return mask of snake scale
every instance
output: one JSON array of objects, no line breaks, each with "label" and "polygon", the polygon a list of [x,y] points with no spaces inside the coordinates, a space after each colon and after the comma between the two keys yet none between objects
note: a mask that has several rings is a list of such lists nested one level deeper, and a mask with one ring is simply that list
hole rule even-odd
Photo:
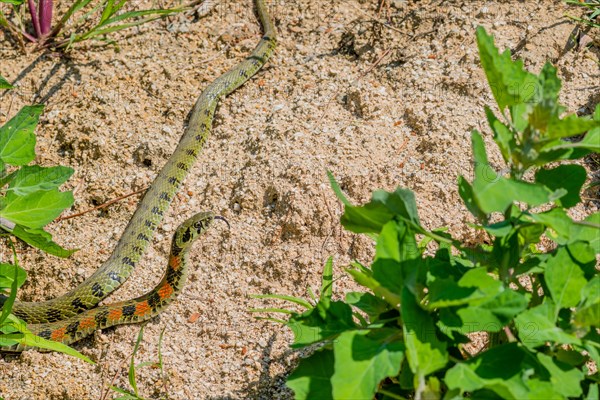
[{"label": "snake scale", "polygon": [[[274,51],[276,44],[275,29],[263,0],[256,0],[256,7],[264,35],[250,55],[213,81],[199,96],[191,113],[188,125],[176,149],[157,176],[141,201],[111,255],[88,279],[61,297],[42,302],[14,302],[13,314],[28,323],[28,328],[46,338],[68,344],[87,336],[96,329],[148,319],[160,312],[178,292],[183,284],[187,266],[186,257],[188,246],[210,223],[215,216],[206,213],[196,215],[182,224],[175,232],[167,271],[158,286],[140,298],[97,308],[97,304],[126,281],[141,258],[182,182],[198,158],[201,150],[210,133],[215,110],[220,99],[234,91],[254,75],[267,61]],[[23,351],[23,346],[3,347],[3,351]],[[6,298],[0,297],[0,307]]]}]

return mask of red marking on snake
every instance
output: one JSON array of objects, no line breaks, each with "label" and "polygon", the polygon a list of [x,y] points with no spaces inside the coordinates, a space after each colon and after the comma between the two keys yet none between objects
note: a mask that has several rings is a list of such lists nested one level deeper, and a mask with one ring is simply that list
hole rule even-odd
[{"label": "red marking on snake", "polygon": [[136,305],[136,309],[134,314],[137,316],[142,316],[146,314],[146,313],[150,311],[150,307],[147,301],[142,301],[144,302],[141,302]]},{"label": "red marking on snake", "polygon": [[170,297],[173,293],[173,288],[168,284],[164,284],[158,289],[158,293],[160,297],[161,300],[164,300],[166,298]]},{"label": "red marking on snake", "polygon": [[93,328],[97,325],[96,324],[94,316],[92,316],[81,320],[79,324],[79,329]]},{"label": "red marking on snake", "polygon": [[111,309],[107,317],[108,320],[119,320],[122,316],[122,310],[120,309],[121,308]]},{"label": "red marking on snake", "polygon": [[170,259],[169,260],[169,266],[174,270],[178,270],[180,269],[181,259],[180,257],[174,256],[171,255]]},{"label": "red marking on snake", "polygon": [[52,332],[50,339],[54,341],[58,341],[60,342],[64,338],[66,330],[66,327],[62,327]]}]

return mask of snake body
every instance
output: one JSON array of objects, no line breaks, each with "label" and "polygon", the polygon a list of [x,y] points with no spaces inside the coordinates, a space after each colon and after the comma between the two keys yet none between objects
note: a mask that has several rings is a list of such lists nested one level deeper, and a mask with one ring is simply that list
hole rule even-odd
[{"label": "snake body", "polygon": [[[98,329],[102,329],[121,324],[134,323],[147,320],[156,315],[172,302],[180,292],[187,278],[188,270],[188,254],[192,244],[200,235],[206,231],[216,217],[210,211],[194,215],[179,226],[173,237],[168,264],[165,272],[160,282],[154,289],[135,299],[99,306],[64,320],[48,323],[29,325],[29,330],[34,334],[48,340],[69,344],[88,336]],[[3,351],[14,352],[20,352],[31,347],[18,343],[12,346],[2,348]]]},{"label": "snake body", "polygon": [[[145,297],[105,308],[94,309],[98,303],[126,281],[141,258],[182,182],[198,158],[201,150],[210,133],[214,114],[219,100],[241,86],[265,64],[272,54],[276,46],[275,29],[263,0],[256,0],[258,16],[265,34],[250,55],[213,81],[199,96],[191,113],[188,125],[176,149],[157,176],[141,201],[110,257],[85,281],[63,296],[43,302],[14,302],[13,314],[28,323],[29,328],[64,343],[70,343],[83,337],[96,329],[119,324],[133,322],[137,315],[127,315],[135,303],[139,305],[150,298]],[[108,310],[117,314],[120,308],[120,317],[109,322],[110,318],[105,321],[98,317]],[[163,306],[161,301],[152,311],[149,316],[156,314]],[[156,296],[159,292],[161,285],[147,294]],[[167,278],[161,283],[165,289],[171,284]],[[0,297],[0,307],[4,302],[7,297]],[[170,287],[174,292],[177,287]]]}]

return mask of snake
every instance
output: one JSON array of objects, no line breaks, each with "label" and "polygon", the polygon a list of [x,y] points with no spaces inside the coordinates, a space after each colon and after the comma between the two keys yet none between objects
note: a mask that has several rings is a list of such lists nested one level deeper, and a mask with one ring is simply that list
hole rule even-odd
[{"label": "snake", "polygon": [[[263,0],[255,0],[258,17],[263,29],[263,36],[250,54],[212,82],[201,92],[191,112],[187,126],[176,148],[156,177],[140,202],[109,258],[86,280],[62,296],[41,302],[15,301],[11,313],[28,324],[28,329],[56,341],[69,344],[86,336],[95,330],[111,326],[139,321],[143,318],[151,318],[165,307],[169,299],[181,289],[181,276],[173,282],[174,270],[172,263],[186,264],[182,259],[172,253],[165,277],[157,287],[138,299],[98,308],[98,304],[127,280],[142,257],[183,181],[199,157],[202,149],[210,134],[215,113],[219,100],[236,90],[260,70],[273,54],[277,43],[275,27]],[[182,237],[193,233],[187,220],[175,233],[173,244],[177,242],[178,235]],[[0,298],[0,308],[7,298],[4,294]],[[205,215],[202,226],[208,225],[209,217]]]}]

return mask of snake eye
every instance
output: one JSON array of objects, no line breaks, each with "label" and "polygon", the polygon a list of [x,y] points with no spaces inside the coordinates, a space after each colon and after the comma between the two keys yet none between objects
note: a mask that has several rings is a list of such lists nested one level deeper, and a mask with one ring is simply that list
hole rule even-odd
[{"label": "snake eye", "polygon": [[204,227],[204,221],[202,220],[200,220],[194,223],[194,227],[198,230],[202,230]]}]

